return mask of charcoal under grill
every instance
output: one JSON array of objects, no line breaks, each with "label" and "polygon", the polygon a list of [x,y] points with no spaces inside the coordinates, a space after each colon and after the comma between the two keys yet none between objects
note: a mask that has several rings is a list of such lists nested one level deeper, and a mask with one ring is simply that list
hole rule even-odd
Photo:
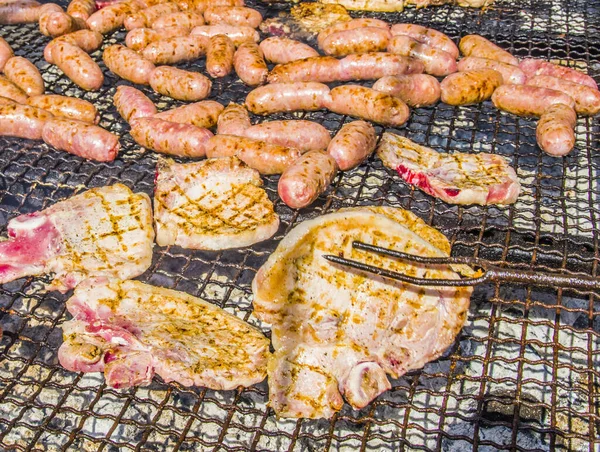
[{"label": "charcoal under grill", "polygon": [[[39,279],[29,278],[0,286],[0,324],[4,329],[0,349],[0,450],[144,451],[187,450],[349,451],[354,450],[600,450],[600,295],[554,287],[526,287],[502,283],[478,287],[473,294],[468,320],[452,348],[441,358],[392,382],[393,388],[359,412],[346,407],[330,421],[277,419],[267,406],[267,383],[236,391],[217,391],[166,384],[157,377],[151,386],[118,391],[106,386],[102,375],[65,372],[57,362],[57,350],[61,342],[61,325],[68,317],[64,304],[68,294],[38,294]],[[550,158],[535,146],[535,122],[500,112],[489,103],[459,108],[443,104],[414,111],[408,124],[397,131],[417,142],[447,152],[493,152],[510,158],[524,187],[518,202],[510,207],[449,206],[405,185],[374,157],[357,169],[338,175],[332,187],[309,208],[297,212],[286,207],[276,196],[276,177],[266,177],[266,188],[283,222],[275,238],[252,247],[215,253],[156,247],[152,266],[140,279],[149,283],[184,291],[222,307],[261,327],[251,315],[251,280],[282,237],[298,222],[344,207],[363,205],[387,205],[407,208],[449,236],[455,255],[476,256],[515,268],[579,272],[596,277],[600,260],[598,157],[600,134],[597,118],[578,118],[576,151],[563,159]],[[104,86],[97,92],[85,93],[41,57],[47,40],[34,25],[0,26],[0,33],[17,53],[32,60],[42,72],[49,92],[90,99],[100,110],[102,126],[122,136],[123,153],[112,163],[89,162],[31,141],[0,138],[0,236],[5,234],[7,221],[18,214],[36,211],[88,188],[123,182],[136,191],[152,193],[156,154],[140,152],[111,102],[117,85],[126,84],[103,67],[100,51],[93,54],[106,74]],[[486,12],[447,6],[370,16],[431,26],[456,40],[468,33],[482,34],[519,57],[534,56],[580,68],[600,80],[600,0],[499,0]],[[234,75],[214,82],[211,98],[224,104],[243,101],[248,90]],[[322,111],[313,113],[274,115],[277,119],[303,118],[318,121],[334,132],[351,119]],[[181,104],[141,87],[162,110]],[[267,18],[275,15],[287,5],[257,6]],[[125,40],[122,30],[106,38],[103,47]],[[204,71],[204,61],[181,66]]]}]

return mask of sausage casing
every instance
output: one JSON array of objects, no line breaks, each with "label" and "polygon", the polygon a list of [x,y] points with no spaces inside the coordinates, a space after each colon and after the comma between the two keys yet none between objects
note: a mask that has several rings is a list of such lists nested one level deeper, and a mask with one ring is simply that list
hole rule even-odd
[{"label": "sausage casing", "polygon": [[284,37],[277,37],[270,37],[260,42],[260,47],[265,59],[271,63],[280,64],[285,64],[290,62],[307,58],[320,56],[318,52],[310,46],[299,41]]},{"label": "sausage casing", "polygon": [[232,40],[225,35],[216,35],[209,38],[206,55],[206,69],[210,76],[214,78],[224,77],[231,73],[233,67],[234,55],[236,50]]},{"label": "sausage casing", "polygon": [[563,104],[554,104],[547,109],[541,116],[536,127],[536,140],[541,149],[550,155],[557,156],[562,156],[568,154],[573,148],[575,144],[575,135],[574,130],[576,123],[576,113],[573,108]]},{"label": "sausage casing", "polygon": [[151,24],[151,28],[156,29],[171,27],[181,27],[191,29],[197,26],[203,25],[205,23],[202,13],[191,11],[186,11],[184,12],[177,12],[171,13],[157,19]]},{"label": "sausage casing", "polygon": [[124,19],[123,24],[128,31],[137,28],[150,27],[155,20],[168,14],[179,11],[179,7],[173,3],[161,3],[135,12]]},{"label": "sausage casing", "polygon": [[134,29],[127,33],[125,40],[125,45],[135,51],[140,51],[146,48],[151,43],[170,38],[188,36],[190,32],[190,29],[184,27],[174,26],[159,29],[141,28]]},{"label": "sausage casing", "polygon": [[354,121],[344,125],[331,141],[327,149],[328,154],[335,160],[339,169],[344,171],[349,170],[359,165],[371,155],[375,150],[377,139],[376,131],[370,123],[363,121]]},{"label": "sausage casing", "polygon": [[388,76],[384,77],[378,80],[373,86],[375,90],[398,97],[411,107],[420,107],[432,105],[439,101],[441,94],[441,89],[440,84],[436,78],[430,75],[424,74],[408,74],[410,75]]},{"label": "sausage casing", "polygon": [[442,102],[452,105],[468,105],[482,102],[490,98],[498,87],[503,84],[502,75],[497,71],[490,69],[482,69],[455,73],[448,76],[441,82],[441,98]]},{"label": "sausage casing", "polygon": [[317,56],[275,66],[268,76],[268,83],[313,82],[327,83],[341,80],[340,60],[330,56]]},{"label": "sausage casing", "polygon": [[459,50],[455,43],[445,34],[434,29],[414,24],[400,23],[401,24],[396,24],[391,27],[391,33],[393,36],[400,35],[406,35],[418,41],[448,53],[455,59],[457,59],[459,55]]},{"label": "sausage casing", "polygon": [[250,92],[246,99],[245,104],[249,111],[261,115],[279,112],[294,111],[314,111],[319,110],[325,107],[330,95],[329,87],[321,83],[311,82],[299,82],[295,83],[279,83],[271,84],[257,88]]},{"label": "sausage casing", "polygon": [[546,75],[564,79],[576,83],[586,85],[597,90],[598,86],[596,82],[592,77],[577,70],[545,61],[529,58],[520,62],[519,67],[525,73],[527,77],[532,77],[538,75]]},{"label": "sausage casing", "polygon": [[85,20],[73,17],[63,12],[58,12],[54,11],[40,16],[39,23],[40,32],[46,36],[56,37],[82,29],[87,29],[88,27]]},{"label": "sausage casing", "polygon": [[197,26],[192,29],[191,34],[202,36],[209,38],[216,35],[225,35],[230,39],[231,39],[236,47],[247,41],[259,42],[259,33],[253,28],[245,26],[234,26],[226,24],[220,24],[218,25],[211,25]]},{"label": "sausage casing", "polygon": [[526,82],[527,78],[525,74],[519,67],[498,61],[485,58],[473,57],[468,57],[461,59],[458,63],[458,70],[462,72],[466,71],[484,69],[492,69],[497,71],[502,75],[504,84],[523,84]]},{"label": "sausage casing", "polygon": [[98,123],[99,119],[98,113],[96,107],[91,103],[82,99],[53,94],[47,95],[38,95],[27,98],[27,105],[39,108],[47,111],[58,117],[62,117],[92,123]]},{"label": "sausage casing", "polygon": [[124,79],[139,84],[148,85],[150,80],[150,76],[155,69],[155,65],[141,56],[136,52],[122,45],[110,45],[104,51],[103,56],[103,60],[108,69],[115,74]]},{"label": "sausage casing", "polygon": [[299,120],[277,120],[266,122],[249,127],[243,132],[243,136],[256,140],[291,148],[297,149],[304,153],[314,150],[322,150],[326,149],[331,140],[329,132],[321,125],[313,121]]},{"label": "sausage casing", "polygon": [[22,104],[26,103],[28,97],[26,93],[20,88],[13,83],[4,76],[0,75],[0,96],[10,99],[18,103]]},{"label": "sausage casing", "polygon": [[7,61],[14,56],[14,53],[10,45],[1,37],[0,38],[0,72],[2,72]]},{"label": "sausage casing", "polygon": [[350,55],[340,60],[339,61],[339,81],[366,80],[375,80],[385,76],[396,75],[422,73],[424,70],[424,64],[420,61],[414,58],[387,52],[374,52],[370,53]]},{"label": "sausage casing", "polygon": [[44,82],[39,71],[35,65],[25,58],[18,56],[8,60],[4,68],[4,73],[6,77],[25,92],[29,96],[43,94],[45,90]]},{"label": "sausage casing", "polygon": [[440,77],[448,75],[457,71],[457,63],[455,58],[447,52],[441,50],[420,42],[408,36],[398,35],[391,39],[388,46],[388,51],[396,54],[413,57],[419,59],[424,65],[424,71],[429,74]]},{"label": "sausage casing", "polygon": [[62,12],[63,10],[59,5],[52,3],[48,3],[41,5],[36,1],[21,0],[23,1],[17,1],[0,3],[0,24],[9,24],[32,23],[38,22],[40,17],[45,14],[52,12]]},{"label": "sausage casing", "polygon": [[114,104],[122,118],[129,123],[138,118],[149,117],[154,116],[157,112],[156,106],[154,104],[146,95],[139,90],[132,87],[122,85],[117,87],[113,100]]},{"label": "sausage casing", "polygon": [[202,56],[207,52],[207,48],[209,44],[207,39],[202,36],[180,36],[161,39],[151,43],[142,50],[142,54],[143,58],[156,65],[171,64],[175,64],[181,62],[196,60]]},{"label": "sausage casing", "polygon": [[492,101],[498,109],[520,116],[531,117],[539,117],[553,105],[559,103],[567,105],[574,109],[575,101],[569,96],[559,91],[550,89],[526,85],[504,85],[496,89],[492,97]]},{"label": "sausage casing", "polygon": [[223,105],[218,102],[212,101],[202,101],[171,109],[154,115],[154,117],[167,121],[186,124],[190,124],[199,127],[208,129],[216,126],[220,115],[224,109]]},{"label": "sausage casing", "polygon": [[88,91],[100,89],[104,81],[103,73],[97,63],[83,50],[79,47],[64,41],[60,41],[51,46],[51,58],[58,67],[76,84],[83,89]]},{"label": "sausage casing", "polygon": [[207,97],[210,93],[212,85],[211,81],[205,76],[199,73],[187,71],[167,66],[160,66],[153,71],[150,78],[150,85],[156,92],[179,100],[188,101],[198,101]]},{"label": "sausage casing", "polygon": [[539,75],[528,79],[527,84],[533,86],[548,88],[563,92],[573,98],[575,102],[575,110],[578,114],[590,116],[596,115],[600,110],[600,91],[589,87],[589,86],[573,82],[563,79],[551,76],[543,75]]},{"label": "sausage casing", "polygon": [[54,65],[54,61],[51,55],[52,53],[52,48],[56,43],[63,42],[79,47],[88,54],[100,48],[104,37],[98,32],[91,30],[80,30],[61,36],[54,39],[48,43],[44,50],[44,57],[47,62]]},{"label": "sausage casing", "polygon": [[247,110],[244,106],[234,103],[230,103],[221,113],[218,118],[217,125],[217,134],[239,136],[243,136],[245,130],[251,127],[250,117]]},{"label": "sausage casing", "polygon": [[72,0],[69,4],[66,13],[73,17],[79,18],[85,21],[96,11],[96,4],[94,0]]},{"label": "sausage casing", "polygon": [[268,74],[268,68],[260,48],[255,42],[247,41],[240,45],[235,52],[233,60],[233,64],[238,77],[246,84],[250,86],[255,86],[260,85],[266,82]]},{"label": "sausage casing", "polygon": [[25,105],[15,104],[8,104],[4,105],[0,105],[0,136],[10,136],[28,139],[39,140],[42,138],[42,130],[46,121],[54,117],[52,114],[42,109]]},{"label": "sausage casing", "polygon": [[107,34],[119,28],[123,25],[124,19],[129,15],[141,9],[139,5],[132,1],[125,1],[123,2],[113,3],[95,12],[87,18],[86,22],[90,29],[98,32],[102,34]]},{"label": "sausage casing", "polygon": [[471,56],[491,59],[513,65],[517,66],[519,63],[517,59],[511,54],[485,38],[478,35],[467,35],[462,38],[459,44],[459,47],[464,56]]},{"label": "sausage casing", "polygon": [[375,27],[364,27],[331,33],[323,40],[320,47],[325,54],[338,57],[353,54],[372,52],[384,51],[387,47],[391,37],[389,30]]},{"label": "sausage casing", "polygon": [[319,48],[323,48],[324,41],[332,34],[350,30],[356,30],[362,28],[378,28],[384,30],[389,30],[389,24],[383,20],[370,18],[359,18],[348,21],[336,23],[320,31],[317,37],[317,41]]},{"label": "sausage casing", "polygon": [[204,12],[204,17],[207,24],[212,25],[223,23],[235,26],[247,26],[253,28],[257,28],[263,20],[262,16],[259,11],[251,8],[240,6],[209,6]]}]

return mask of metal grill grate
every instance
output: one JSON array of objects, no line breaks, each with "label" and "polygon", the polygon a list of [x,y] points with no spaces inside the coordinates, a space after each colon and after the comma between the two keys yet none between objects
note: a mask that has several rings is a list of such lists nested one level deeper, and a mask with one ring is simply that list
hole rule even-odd
[{"label": "metal grill grate", "polygon": [[[469,317],[454,346],[442,358],[393,382],[393,389],[359,412],[345,407],[332,421],[278,420],[267,407],[267,383],[243,390],[218,392],[156,381],[149,387],[120,391],[106,387],[102,376],[67,373],[56,362],[67,296],[31,294],[37,282],[33,277],[0,286],[0,323],[5,330],[0,345],[0,450],[136,450],[340,450],[597,450],[600,446],[600,316],[598,294],[569,291],[554,287],[522,287],[500,284],[477,288],[473,296]],[[399,131],[420,143],[448,151],[489,151],[510,157],[525,188],[520,200],[512,207],[450,207],[404,185],[375,159],[337,178],[333,187],[310,208],[296,213],[277,200],[276,177],[267,177],[266,188],[283,222],[276,238],[250,248],[216,253],[156,247],[153,265],[141,279],[150,283],[184,291],[214,303],[256,324],[251,314],[251,279],[288,230],[298,222],[341,207],[370,204],[400,206],[411,210],[450,237],[455,254],[478,256],[525,268],[562,269],[596,275],[600,259],[598,226],[600,189],[597,184],[600,159],[595,155],[600,138],[597,119],[578,119],[576,151],[562,160],[543,155],[535,146],[535,123],[496,111],[489,102],[482,105],[457,108],[441,104],[434,108],[415,110],[408,124]],[[96,103],[102,115],[101,125],[122,136],[123,154],[111,164],[88,162],[35,142],[0,138],[0,235],[11,217],[43,208],[86,188],[122,182],[136,190],[152,194],[155,154],[141,154],[111,103],[116,84],[125,83],[106,71],[106,83],[98,93],[84,93],[41,57],[47,40],[32,26],[2,26],[0,32],[18,53],[32,60],[41,69],[49,92],[78,96]],[[480,33],[517,55],[563,60],[600,77],[600,0],[499,0],[488,12],[450,7],[410,10],[385,19],[418,23],[444,31],[456,40],[466,33]],[[243,100],[248,90],[233,76],[215,82],[212,98],[223,103]],[[325,112],[277,116],[283,118],[303,117],[321,122],[333,132],[349,119]],[[143,89],[163,109],[179,104]],[[123,31],[106,38],[104,46],[124,39]],[[273,6],[264,16],[274,16],[282,6]],[[203,71],[202,60],[186,66]],[[92,55],[101,63],[101,52]]]}]

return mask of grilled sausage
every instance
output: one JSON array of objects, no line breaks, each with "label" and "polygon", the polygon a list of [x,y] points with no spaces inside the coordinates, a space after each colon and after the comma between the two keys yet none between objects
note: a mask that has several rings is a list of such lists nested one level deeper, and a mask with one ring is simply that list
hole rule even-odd
[{"label": "grilled sausage", "polygon": [[49,3],[41,5],[36,1],[21,0],[23,1],[17,1],[0,3],[0,25],[28,23],[33,23],[38,22],[40,17],[44,14],[52,12],[61,12],[64,10],[58,5],[53,3]]},{"label": "grilled sausage", "polygon": [[203,101],[186,105],[165,111],[154,115],[155,118],[161,119],[167,121],[185,124],[190,124],[199,127],[208,129],[216,126],[219,117],[224,108],[222,104],[214,101]]},{"label": "grilled sausage", "polygon": [[81,157],[87,159],[105,162],[114,160],[118,153],[120,146],[117,136],[98,126],[84,122],[69,119],[57,118],[46,121],[42,131],[42,138],[45,143],[59,150],[62,150]]},{"label": "grilled sausage", "polygon": [[96,4],[94,0],[72,0],[69,4],[66,11],[70,16],[81,19],[85,21],[96,11]]},{"label": "grilled sausage", "polygon": [[191,11],[186,11],[184,12],[175,12],[164,16],[157,19],[151,24],[151,28],[155,29],[159,29],[176,26],[191,29],[197,26],[205,25],[204,19],[202,13]]},{"label": "grilled sausage", "polygon": [[179,8],[175,3],[162,3],[138,11],[124,18],[123,24],[128,31],[138,28],[150,27],[154,22],[156,20],[168,14],[180,11]]},{"label": "grilled sausage", "polygon": [[104,81],[103,73],[97,63],[83,50],[79,47],[64,41],[59,41],[51,46],[50,51],[51,59],[65,74],[70,79],[81,88],[88,91],[100,89]]},{"label": "grilled sausage", "polygon": [[291,148],[299,149],[302,153],[314,150],[321,150],[325,149],[331,140],[330,134],[323,126],[313,121],[299,120],[278,120],[261,123],[250,127],[243,132],[243,136],[256,140]]},{"label": "grilled sausage", "polygon": [[184,101],[198,101],[207,97],[210,93],[212,83],[208,78],[201,74],[187,71],[167,66],[160,66],[153,71],[150,78],[150,84],[153,89],[160,94]]},{"label": "grilled sausage", "polygon": [[46,121],[54,117],[52,114],[42,109],[24,105],[14,104],[8,104],[4,105],[0,105],[0,136],[10,136],[28,139],[39,140],[42,138],[42,130]]},{"label": "grilled sausage", "polygon": [[503,84],[502,75],[497,71],[490,69],[482,69],[455,73],[448,76],[441,83],[441,98],[442,102],[452,105],[468,105],[482,102],[490,98],[496,89]]},{"label": "grilled sausage", "polygon": [[380,79],[373,85],[373,89],[399,98],[411,107],[420,107],[432,105],[439,101],[441,94],[441,89],[440,84],[436,78],[430,75],[424,74],[409,74],[411,75],[387,76]]},{"label": "grilled sausage", "polygon": [[84,19],[75,18],[63,12],[58,12],[54,11],[54,12],[47,13],[40,16],[39,23],[40,32],[46,36],[57,37],[83,29],[87,29],[88,27]]},{"label": "grilled sausage", "polygon": [[345,56],[351,54],[358,54],[362,53],[383,51],[387,48],[391,35],[388,29],[372,27],[366,27],[362,28],[358,28],[332,33],[322,40],[320,47],[326,55],[339,56]]},{"label": "grilled sausage", "polygon": [[138,118],[149,117],[154,116],[157,112],[156,106],[154,104],[146,95],[137,89],[132,87],[122,85],[117,87],[117,89],[113,98],[114,104],[122,118],[129,123]]},{"label": "grilled sausage", "polygon": [[17,56],[9,59],[4,68],[4,73],[6,77],[25,92],[29,96],[43,94],[45,89],[44,82],[40,73],[36,66],[25,58]]},{"label": "grilled sausage", "polygon": [[464,56],[471,56],[490,59],[517,66],[519,63],[515,57],[495,44],[483,37],[478,35],[467,35],[462,38],[459,44],[459,47]]},{"label": "grilled sausage", "polygon": [[436,30],[415,24],[410,24],[402,23],[400,24],[396,24],[391,27],[391,33],[393,36],[402,35],[408,36],[418,41],[445,52],[451,55],[455,59],[457,59],[459,55],[459,50],[455,43],[445,34]]},{"label": "grilled sausage", "polygon": [[546,88],[524,85],[504,85],[495,90],[491,100],[498,109],[520,116],[531,117],[529,116],[539,117],[554,104],[564,104],[574,109],[575,101],[568,95],[558,91]]},{"label": "grilled sausage", "polygon": [[218,117],[217,128],[217,134],[243,136],[245,130],[252,126],[247,109],[243,106],[231,102]]},{"label": "grilled sausage", "polygon": [[352,116],[372,121],[383,125],[392,126],[400,126],[408,120],[410,112],[406,104],[398,98],[376,91],[372,89],[356,85],[343,85],[331,89],[330,96],[325,102],[325,107],[334,112],[340,114]]},{"label": "grilled sausage", "polygon": [[424,70],[424,66],[422,62],[414,58],[383,52],[370,53],[351,55],[339,60],[339,81],[366,80],[371,80],[378,79],[385,76],[422,73]]},{"label": "grilled sausage", "polygon": [[598,86],[593,78],[577,70],[567,67],[551,63],[546,61],[534,59],[524,59],[519,65],[520,69],[525,73],[527,77],[533,77],[537,75],[545,75],[552,76],[573,82],[585,85],[597,90]]},{"label": "grilled sausage", "polygon": [[456,59],[446,52],[422,43],[408,36],[398,35],[391,39],[388,46],[388,51],[392,53],[416,58],[424,64],[424,71],[429,74],[442,77],[448,75],[457,71],[457,64]]},{"label": "grilled sausage", "polygon": [[202,36],[183,36],[161,39],[151,43],[142,50],[142,56],[147,60],[157,65],[168,64],[174,64],[182,62],[195,60],[206,54],[209,43],[207,39]]},{"label": "grilled sausage", "polygon": [[128,15],[132,14],[140,9],[139,4],[131,1],[125,1],[123,2],[113,3],[95,12],[89,16],[86,22],[90,29],[98,32],[102,34],[107,34],[119,28],[123,25],[124,20]]},{"label": "grilled sausage", "polygon": [[536,132],[536,136],[537,142],[541,149],[550,155],[557,156],[563,156],[569,153],[573,148],[575,144],[575,135],[574,130],[576,123],[576,113],[574,109],[564,104],[554,104],[547,109],[541,116],[537,125]]},{"label": "grilled sausage", "polygon": [[527,80],[527,85],[548,88],[562,92],[574,99],[575,103],[575,110],[578,114],[592,116],[600,112],[600,91],[589,87],[589,86],[573,82],[552,76],[542,75],[538,75]]},{"label": "grilled sausage", "polygon": [[235,26],[224,24],[220,24],[218,25],[211,25],[197,26],[192,29],[191,34],[194,35],[204,36],[207,38],[217,35],[225,35],[230,39],[231,39],[236,47],[240,46],[243,42],[250,41],[259,42],[259,35],[257,31],[251,27],[241,26]]},{"label": "grilled sausage", "polygon": [[328,154],[335,160],[340,170],[345,171],[356,167],[368,158],[375,150],[377,140],[377,136],[374,127],[370,124],[364,121],[354,121],[344,125],[331,141],[327,149]]},{"label": "grilled sausage", "polygon": [[327,83],[337,81],[341,79],[340,60],[329,56],[318,56],[292,62],[275,66],[268,76],[268,83],[299,82],[316,82]]},{"label": "grilled sausage", "polygon": [[243,137],[228,135],[216,135],[209,140],[206,146],[206,155],[208,158],[236,156],[250,167],[255,169],[262,174],[281,174],[301,155],[298,149],[288,148]]},{"label": "grilled sausage", "polygon": [[135,51],[142,51],[150,44],[164,39],[188,36],[190,32],[189,28],[175,26],[160,29],[142,28],[134,29],[127,33],[125,40],[125,45]]},{"label": "grilled sausage", "polygon": [[57,43],[64,42],[78,47],[87,53],[90,53],[100,48],[104,37],[98,32],[91,30],[80,30],[61,36],[54,39],[48,43],[44,50],[44,57],[47,62],[54,65],[54,61],[52,58],[52,47]]},{"label": "grilled sausage", "polygon": [[0,75],[0,96],[10,99],[18,103],[25,104],[28,96],[24,91],[9,80],[5,76]]},{"label": "grilled sausage", "polygon": [[1,37],[0,38],[0,72],[2,72],[7,61],[14,56],[14,53],[10,45]]},{"label": "grilled sausage", "polygon": [[206,146],[208,141],[213,135],[209,130],[191,125],[172,122],[156,118],[139,118],[132,121],[130,134],[138,144],[144,147],[161,153],[185,157],[204,157],[206,153]]},{"label": "grilled sausage", "polygon": [[18,104],[17,102],[12,99],[8,98],[9,97],[0,96],[0,105],[9,105]]},{"label": "grilled sausage", "polygon": [[204,12],[204,17],[207,24],[212,25],[224,23],[225,24],[236,26],[247,26],[253,28],[257,28],[263,20],[262,15],[256,10],[251,8],[240,6],[209,6]]},{"label": "grilled sausage", "polygon": [[468,57],[461,59],[458,63],[458,70],[462,72],[466,71],[484,69],[492,69],[497,71],[502,75],[504,84],[523,84],[526,82],[527,78],[525,74],[519,67],[509,64],[485,58],[473,57]]},{"label": "grilled sausage", "polygon": [[147,60],[134,51],[122,45],[111,45],[106,48],[103,53],[103,61],[109,70],[123,79],[128,80],[134,83],[148,85],[150,82],[151,73],[155,70],[155,66],[152,62]]},{"label": "grilled sausage", "polygon": [[57,117],[62,117],[92,123],[98,123],[99,119],[98,113],[96,107],[91,103],[82,99],[59,95],[52,94],[48,95],[38,95],[27,98],[27,105],[45,110]]},{"label": "grilled sausage", "polygon": [[206,69],[210,76],[214,78],[223,77],[227,76],[233,69],[233,65],[234,55],[236,50],[232,40],[225,35],[216,35],[211,37],[207,48]]},{"label": "grilled sausage", "polygon": [[324,108],[330,96],[330,91],[327,85],[314,82],[298,82],[296,83],[280,83],[263,86],[255,89],[249,93],[246,99],[245,104],[249,111],[262,115],[279,112],[294,111],[315,111]]},{"label": "grilled sausage", "polygon": [[210,6],[244,6],[244,0],[175,0],[175,3],[183,10],[194,10],[202,13]]},{"label": "grilled sausage", "polygon": [[250,86],[255,86],[260,85],[266,82],[268,74],[268,68],[261,50],[257,44],[250,41],[248,41],[241,44],[235,52],[233,62],[235,70],[239,78],[246,84]]},{"label": "grilled sausage", "polygon": [[389,29],[389,24],[382,20],[370,18],[357,18],[349,21],[336,23],[320,31],[317,37],[317,41],[319,48],[323,48],[324,41],[332,34],[350,30],[355,30],[361,28],[376,28],[388,31]]},{"label": "grilled sausage", "polygon": [[260,48],[263,53],[266,60],[272,63],[279,64],[283,64],[302,59],[319,56],[319,54],[316,50],[304,43],[284,37],[270,37],[260,42]]},{"label": "grilled sausage", "polygon": [[296,209],[305,207],[313,203],[321,193],[323,193],[332,182],[338,170],[336,162],[330,155],[321,150],[314,150],[305,154],[299,158],[288,168],[283,172],[278,183],[278,193],[283,202],[290,207]]}]

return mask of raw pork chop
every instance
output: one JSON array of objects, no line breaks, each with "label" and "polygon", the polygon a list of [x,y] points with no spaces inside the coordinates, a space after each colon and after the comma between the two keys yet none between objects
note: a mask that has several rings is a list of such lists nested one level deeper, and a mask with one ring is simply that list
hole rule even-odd
[{"label": "raw pork chop", "polygon": [[238,318],[215,306],[182,292],[152,286],[136,281],[110,280],[106,278],[89,279],[79,285],[67,303],[67,308],[74,318],[63,324],[63,343],[58,351],[60,363],[68,370],[86,372],[104,372],[107,384],[117,389],[150,384],[155,372],[167,382],[175,381],[187,386],[196,385],[216,389],[233,389],[239,386],[248,386],[263,380],[266,374],[266,365],[269,355],[269,342],[259,330]]},{"label": "raw pork chop", "polygon": [[54,273],[54,279],[48,289],[65,292],[87,277],[102,276],[118,277],[123,279],[132,278],[143,273],[151,264],[154,233],[152,226],[152,215],[150,199],[145,193],[133,193],[126,185],[116,184],[112,186],[91,189],[39,212],[19,216],[8,222],[8,240],[0,242],[0,283],[4,283],[26,276]]},{"label": "raw pork chop", "polygon": [[185,248],[214,250],[248,246],[271,237],[278,229],[279,219],[262,185],[262,181],[258,172],[248,167],[236,157],[228,157],[183,164],[177,164],[171,160],[159,160],[155,194],[155,209],[156,241],[160,246],[177,245]]},{"label": "raw pork chop", "polygon": [[429,148],[418,145],[405,137],[385,132],[377,149],[378,155],[387,167],[397,171],[401,178],[425,192],[450,204],[511,204],[515,202],[520,192],[520,184],[514,170],[503,157],[487,153],[471,154],[462,153],[448,154],[439,153]]},{"label": "raw pork chop", "polygon": [[301,223],[288,234],[258,272],[253,282],[255,314],[261,319],[272,324],[272,340],[275,351],[268,364],[269,403],[278,415],[284,417],[329,418],[343,406],[343,396],[353,408],[362,408],[380,394],[391,387],[387,374],[395,378],[440,356],[453,341],[463,325],[467,313],[472,288],[430,288],[413,286],[330,264],[322,255],[334,254],[419,277],[438,278],[459,278],[449,267],[433,266],[416,266],[353,249],[352,240],[358,240],[423,256],[447,256],[450,247],[446,238],[409,212],[393,208],[374,207],[346,209]]}]

